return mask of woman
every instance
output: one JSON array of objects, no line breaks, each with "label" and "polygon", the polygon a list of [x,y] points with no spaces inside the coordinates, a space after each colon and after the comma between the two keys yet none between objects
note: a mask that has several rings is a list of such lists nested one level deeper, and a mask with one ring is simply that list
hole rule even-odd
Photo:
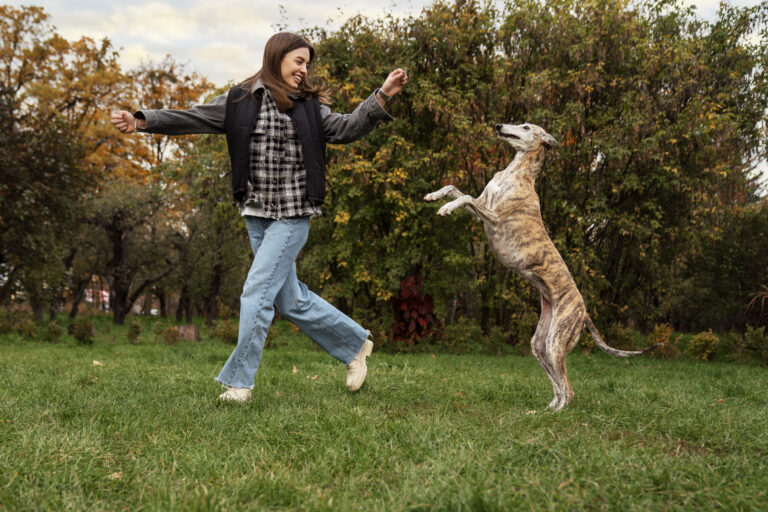
[{"label": "woman", "polygon": [[204,105],[198,105],[189,110],[140,110],[134,114],[124,111],[113,112],[111,121],[123,134],[138,131],[167,134],[226,133],[232,169],[233,194],[244,216],[254,256],[242,293],[238,344],[215,380],[228,388],[219,397],[223,400],[243,402],[250,399],[266,336],[273,317],[274,307],[331,355],[348,366],[346,387],[351,391],[359,390],[367,375],[366,359],[374,347],[369,332],[311,291],[297,279],[295,261],[308,236],[310,217],[320,214],[325,192],[325,143],[344,143],[356,140],[370,132],[379,122],[392,120],[383,107],[407,83],[407,75],[401,68],[390,73],[383,85],[349,114],[335,114],[319,101],[328,99],[326,93],[308,80],[308,68],[314,57],[314,48],[303,37],[290,33],[277,33],[270,38],[265,47],[262,68],[255,75]]}]

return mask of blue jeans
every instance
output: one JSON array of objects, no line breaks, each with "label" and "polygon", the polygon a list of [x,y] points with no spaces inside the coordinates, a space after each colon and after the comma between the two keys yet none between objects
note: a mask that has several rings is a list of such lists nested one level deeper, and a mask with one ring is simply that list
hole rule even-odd
[{"label": "blue jeans", "polygon": [[305,217],[276,220],[250,216],[245,217],[254,259],[241,294],[239,333],[238,344],[215,380],[223,385],[241,388],[252,388],[266,338],[276,307],[282,316],[289,320],[333,357],[348,365],[359,352],[369,333],[354,321],[317,295],[312,292],[297,278],[295,260],[307,240],[309,228],[309,218]]}]

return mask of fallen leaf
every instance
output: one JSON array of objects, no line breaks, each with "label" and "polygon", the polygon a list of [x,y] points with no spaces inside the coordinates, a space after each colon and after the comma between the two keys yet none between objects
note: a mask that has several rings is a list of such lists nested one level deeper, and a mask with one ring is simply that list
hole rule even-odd
[{"label": "fallen leaf", "polygon": [[436,356],[433,352],[433,354],[431,354],[432,359],[435,360],[436,360]]},{"label": "fallen leaf", "polygon": [[569,480],[562,482],[558,485],[558,489],[562,489],[574,481],[574,478],[569,479]]},{"label": "fallen leaf", "polygon": [[318,375],[313,375],[315,376],[307,376],[308,379],[313,380],[318,380]]},{"label": "fallen leaf", "polygon": [[581,423],[581,426],[586,427],[588,426],[588,423]]},{"label": "fallen leaf", "polygon": [[114,480],[118,480],[122,479],[123,475],[123,471],[118,471],[108,476],[108,478]]},{"label": "fallen leaf", "polygon": [[297,369],[296,365],[293,365],[292,373],[294,374],[298,373],[298,369]]},{"label": "fallen leaf", "polygon": [[103,363],[100,362],[96,360],[93,360],[92,365],[95,366],[103,366]]},{"label": "fallen leaf", "polygon": [[463,397],[466,396],[466,393],[462,392],[457,392],[455,396],[459,396]]},{"label": "fallen leaf", "polygon": [[281,395],[282,394],[278,391],[275,391],[275,397],[280,397]]}]

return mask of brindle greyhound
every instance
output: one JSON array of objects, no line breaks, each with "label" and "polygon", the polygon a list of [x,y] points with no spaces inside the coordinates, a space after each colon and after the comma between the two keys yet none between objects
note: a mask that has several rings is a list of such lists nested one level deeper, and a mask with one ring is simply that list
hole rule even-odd
[{"label": "brindle greyhound", "polygon": [[604,342],[588,314],[582,297],[565,263],[549,237],[541,217],[539,200],[534,188],[534,181],[542,166],[546,152],[557,144],[554,138],[541,128],[533,124],[512,125],[504,124],[495,126],[499,137],[507,142],[518,152],[509,166],[496,174],[477,198],[463,194],[451,184],[425,196],[425,201],[434,201],[449,195],[454,200],[442,206],[437,213],[445,217],[461,206],[482,222],[491,248],[501,262],[532,282],[540,292],[542,311],[536,331],[531,341],[532,351],[552,383],[555,397],[548,407],[557,410],[563,409],[574,395],[567,376],[566,355],[578,343],[582,330],[587,327],[599,348],[609,354],[620,357],[628,357],[642,354],[656,345],[637,351],[626,351],[612,348]]}]

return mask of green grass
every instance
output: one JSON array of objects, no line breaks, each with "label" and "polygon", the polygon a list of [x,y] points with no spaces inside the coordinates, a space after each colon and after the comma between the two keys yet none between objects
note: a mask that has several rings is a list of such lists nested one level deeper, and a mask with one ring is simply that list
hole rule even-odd
[{"label": "green grass", "polygon": [[600,354],[571,354],[568,369],[577,397],[565,411],[555,414],[542,409],[552,398],[549,384],[533,357],[423,354],[391,355],[373,352],[368,381],[357,395],[344,389],[345,368],[315,348],[307,339],[278,323],[274,345],[265,351],[252,402],[242,405],[217,403],[220,388],[212,381],[233,347],[212,341],[167,346],[151,342],[147,331],[138,346],[124,342],[119,328],[98,336],[93,346],[78,346],[67,336],[55,345],[8,335],[0,336],[0,376],[4,389],[0,407],[0,509],[15,510],[478,510],[766,510],[768,503],[768,372],[763,368],[734,364],[636,359],[627,362]]}]

